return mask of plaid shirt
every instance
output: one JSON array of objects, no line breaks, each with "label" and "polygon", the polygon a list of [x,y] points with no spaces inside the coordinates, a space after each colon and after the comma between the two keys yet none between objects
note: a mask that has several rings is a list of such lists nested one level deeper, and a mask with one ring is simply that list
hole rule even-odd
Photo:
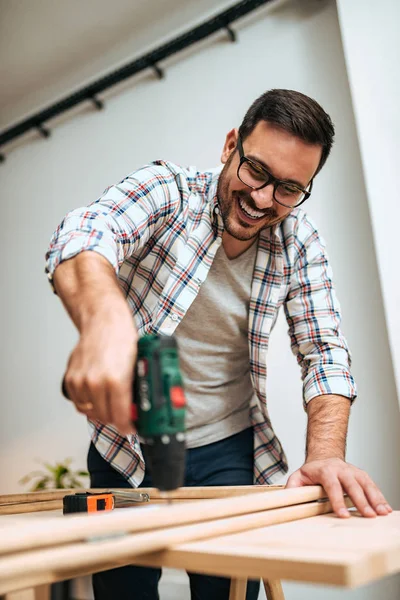
[{"label": "plaid shirt", "polygon": [[[129,175],[119,183],[107,189],[99,199],[89,206],[69,212],[53,235],[48,253],[46,270],[50,281],[58,264],[82,251],[91,250],[100,253],[114,266],[121,287],[132,310],[139,334],[156,333],[171,335],[184,316],[206,278],[216,252],[222,241],[223,226],[216,193],[220,168],[204,172],[182,168],[168,162],[157,161]],[[340,309],[332,285],[331,272],[323,243],[313,223],[301,209],[294,209],[282,223],[260,233],[251,291],[248,331],[251,379],[256,394],[250,409],[250,417],[254,430],[254,479],[257,484],[274,483],[288,470],[285,454],[269,420],[266,395],[267,357],[269,337],[277,318],[279,308],[283,305],[288,323],[292,349],[302,369],[304,405],[317,395],[338,394],[353,399],[357,393],[350,371],[350,356],[346,342],[340,331]],[[135,436],[122,437],[114,427],[90,421],[92,439],[99,453],[135,487],[143,480],[144,464],[138,441]]]}]

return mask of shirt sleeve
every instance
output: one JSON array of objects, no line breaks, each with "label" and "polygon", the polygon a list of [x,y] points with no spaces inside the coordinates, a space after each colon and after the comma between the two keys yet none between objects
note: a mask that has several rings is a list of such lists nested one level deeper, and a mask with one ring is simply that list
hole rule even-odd
[{"label": "shirt sleeve", "polygon": [[86,207],[76,209],[67,214],[53,235],[46,256],[46,271],[51,284],[55,269],[59,264],[83,251],[91,250],[103,255],[112,265],[117,273],[122,262],[136,251],[143,247],[153,234],[167,223],[173,221],[174,216],[178,214],[181,201],[180,191],[176,181],[176,174],[172,173],[167,167],[151,165],[133,173],[116,185],[109,187],[97,201]]},{"label": "shirt sleeve", "polygon": [[296,237],[298,256],[293,269],[290,288],[285,304],[285,312],[290,334],[292,351],[296,356],[302,370],[304,407],[315,397],[327,394],[338,394],[353,400],[357,394],[356,385],[350,372],[351,356],[347,343],[340,329],[341,320],[340,307],[332,282],[332,274],[325,248],[325,245],[312,221],[305,215],[300,220]]}]

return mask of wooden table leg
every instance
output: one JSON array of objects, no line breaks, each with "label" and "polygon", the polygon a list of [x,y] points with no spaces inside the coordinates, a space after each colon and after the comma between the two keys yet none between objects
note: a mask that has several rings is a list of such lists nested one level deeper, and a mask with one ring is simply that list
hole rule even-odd
[{"label": "wooden table leg", "polygon": [[49,584],[45,584],[43,585],[37,586],[34,591],[35,592],[34,599],[35,600],[50,600],[51,596],[51,585]]},{"label": "wooden table leg", "polygon": [[230,590],[229,600],[245,600],[246,596],[247,584],[247,579],[238,578],[236,579],[231,579]]},{"label": "wooden table leg", "polygon": [[280,580],[263,580],[264,587],[267,600],[285,600],[281,582]]},{"label": "wooden table leg", "polygon": [[0,600],[50,600],[50,584],[45,584],[36,587],[19,591],[11,592],[5,594],[0,596]]}]

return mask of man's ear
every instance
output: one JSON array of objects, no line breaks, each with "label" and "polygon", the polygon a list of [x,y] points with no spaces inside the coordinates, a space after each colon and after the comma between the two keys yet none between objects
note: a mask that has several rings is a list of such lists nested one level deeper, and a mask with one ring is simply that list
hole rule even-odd
[{"label": "man's ear", "polygon": [[221,161],[224,165],[226,163],[229,157],[236,149],[238,137],[238,129],[234,128],[228,132],[222,152],[221,157]]}]

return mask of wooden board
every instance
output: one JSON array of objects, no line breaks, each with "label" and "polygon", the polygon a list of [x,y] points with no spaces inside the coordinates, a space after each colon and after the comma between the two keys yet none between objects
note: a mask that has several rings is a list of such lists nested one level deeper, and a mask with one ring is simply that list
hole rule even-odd
[{"label": "wooden board", "polygon": [[[129,491],[147,493],[151,499],[158,499],[165,500],[165,495],[156,488],[84,488],[82,489],[58,489],[16,494],[0,495],[0,506],[14,504],[26,503],[44,501],[51,501],[61,499],[68,494],[90,492],[104,492],[111,489],[117,492],[129,493]],[[246,486],[214,486],[182,487],[168,493],[169,499],[211,499],[251,494],[259,492],[280,490],[284,489],[284,485],[248,485]]]},{"label": "wooden board", "polygon": [[317,516],[305,520],[271,526],[233,535],[218,537],[205,541],[183,544],[173,549],[136,558],[134,563],[146,566],[164,566],[218,575],[271,579],[281,579],[355,587],[400,571],[400,510],[388,516],[369,519],[354,515],[349,519],[340,519],[332,515]]},{"label": "wooden board", "polygon": [[[400,512],[374,520],[354,516],[344,521],[333,516],[312,517],[329,509],[328,503],[320,502],[324,495],[323,489],[310,487],[291,490],[279,490],[272,494],[253,494],[240,498],[222,498],[178,505],[117,510],[107,514],[86,516],[63,516],[54,512],[43,518],[43,513],[0,517],[0,545],[4,554],[0,561],[3,568],[0,580],[0,593],[90,573],[124,564],[138,564],[150,566],[169,566],[199,572],[243,579],[255,577],[275,581],[287,579],[354,587],[400,570]],[[283,522],[296,519],[292,524]],[[206,520],[199,524],[200,517]],[[42,543],[48,548],[39,548]]]},{"label": "wooden board", "polygon": [[259,485],[233,486],[184,487],[168,493],[168,498],[156,488],[105,488],[50,490],[18,494],[0,495],[0,515],[5,515],[42,512],[63,508],[63,496],[80,492],[100,492],[111,491],[117,495],[121,491],[126,501],[117,500],[118,506],[142,506],[144,502],[130,503],[127,498],[131,491],[135,495],[139,492],[148,495],[151,503],[164,504],[171,502],[184,502],[220,498],[226,498],[269,491],[283,490],[285,486]]},{"label": "wooden board", "polygon": [[[317,501],[240,515],[228,518],[220,518],[206,522],[192,524],[139,532],[104,537],[107,522],[113,521],[111,513],[99,515],[101,528],[97,531],[104,534],[99,538],[92,538],[66,544],[55,536],[58,525],[55,517],[46,520],[53,534],[53,542],[51,547],[37,548],[37,540],[32,540],[37,549],[32,549],[25,552],[7,552],[0,559],[0,594],[44,583],[67,579],[86,574],[134,563],[136,556],[169,548],[194,540],[205,539],[274,524],[325,513],[331,510],[330,503]],[[20,522],[14,517],[4,517],[0,540],[6,550],[5,542],[9,540],[8,549],[12,548],[11,540],[19,538],[20,546],[32,545],[31,530],[29,526],[30,515],[24,515]],[[125,515],[121,515],[126,526],[135,528],[133,521],[138,512],[127,508]],[[221,499],[206,502],[207,506],[230,503],[228,508],[233,511],[232,500]],[[31,522],[36,535],[42,530],[44,523],[42,519]],[[81,531],[83,519],[89,525],[94,522],[96,516],[79,518]],[[153,523],[160,511],[167,512],[160,508],[158,512],[147,511],[147,515]],[[73,517],[63,517],[59,524],[64,523],[69,531]]]},{"label": "wooden board", "polygon": [[324,499],[326,494],[320,486],[308,486],[306,487],[260,493],[228,498],[221,498],[161,506],[146,504],[136,508],[129,508],[92,514],[80,513],[66,515],[57,523],[47,517],[36,518],[36,522],[24,523],[2,532],[0,539],[0,554],[32,549],[42,546],[52,546],[99,536],[131,533],[192,523],[198,524],[203,521],[212,521],[229,517],[266,511],[274,508],[294,506]]}]

